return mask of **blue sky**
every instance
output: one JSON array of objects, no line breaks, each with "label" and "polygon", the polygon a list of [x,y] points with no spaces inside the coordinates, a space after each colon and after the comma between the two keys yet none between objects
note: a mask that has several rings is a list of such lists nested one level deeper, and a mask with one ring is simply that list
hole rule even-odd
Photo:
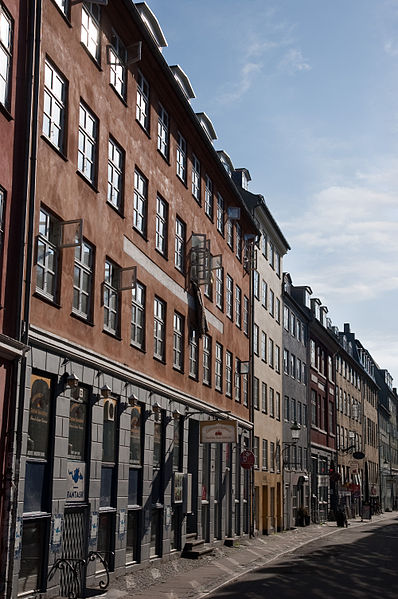
[{"label": "blue sky", "polygon": [[307,284],[329,309],[333,324],[341,328],[346,321],[382,368],[387,368],[398,383],[397,259],[398,253],[398,0],[201,0],[148,0],[148,4],[157,17],[168,42],[163,52],[168,64],[180,64],[189,77],[196,94],[192,104],[196,112],[204,111],[209,115],[217,132],[216,149],[223,149],[229,154],[235,167],[248,167],[252,177],[250,190],[263,195],[292,248],[284,262],[284,270],[290,271],[294,284]]}]

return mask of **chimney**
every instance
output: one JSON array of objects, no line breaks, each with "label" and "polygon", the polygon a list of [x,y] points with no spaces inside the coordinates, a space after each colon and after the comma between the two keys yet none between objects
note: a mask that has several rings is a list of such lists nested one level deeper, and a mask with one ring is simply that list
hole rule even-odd
[{"label": "chimney", "polygon": [[348,323],[344,323],[344,333],[350,333],[350,324]]}]

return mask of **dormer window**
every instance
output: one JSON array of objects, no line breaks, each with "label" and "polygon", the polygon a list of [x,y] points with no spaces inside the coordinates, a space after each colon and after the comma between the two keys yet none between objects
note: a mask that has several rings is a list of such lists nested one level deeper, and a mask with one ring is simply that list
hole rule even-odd
[{"label": "dormer window", "polygon": [[191,99],[195,98],[195,94],[189,79],[185,73],[179,65],[174,65],[169,67],[173,74],[175,79],[179,85],[182,91],[186,97],[189,102]]}]

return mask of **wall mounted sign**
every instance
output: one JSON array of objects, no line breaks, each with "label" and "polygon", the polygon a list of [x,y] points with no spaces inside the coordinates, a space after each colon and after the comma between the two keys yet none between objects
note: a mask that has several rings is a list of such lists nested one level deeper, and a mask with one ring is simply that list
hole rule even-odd
[{"label": "wall mounted sign", "polygon": [[67,480],[66,501],[70,503],[80,503],[84,502],[85,498],[85,462],[78,462],[72,461],[67,463]]},{"label": "wall mounted sign", "polygon": [[62,534],[63,518],[62,514],[57,514],[53,516],[52,527],[51,548],[53,552],[59,551],[61,547],[62,538]]},{"label": "wall mounted sign", "polygon": [[253,467],[255,462],[255,457],[252,451],[248,450],[244,450],[240,455],[240,463],[241,467],[245,469],[249,469]]},{"label": "wall mounted sign", "polygon": [[171,523],[171,507],[166,505],[164,515],[164,520],[166,529],[168,529],[170,527]]},{"label": "wall mounted sign", "polygon": [[200,422],[200,443],[237,443],[237,422],[234,420],[217,420],[215,421],[204,421]]},{"label": "wall mounted sign", "polygon": [[90,540],[89,538],[90,545],[94,545],[97,543],[98,527],[98,512],[95,511],[91,513],[91,517],[90,536]]}]

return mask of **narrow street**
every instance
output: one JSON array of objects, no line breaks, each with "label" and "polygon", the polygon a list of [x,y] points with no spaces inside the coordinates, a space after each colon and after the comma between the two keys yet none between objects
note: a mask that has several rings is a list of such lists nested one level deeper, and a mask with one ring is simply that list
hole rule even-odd
[{"label": "narrow street", "polygon": [[253,599],[268,597],[280,599],[289,599],[321,597],[325,599],[338,597],[364,599],[381,596],[385,599],[397,598],[398,578],[397,558],[398,552],[398,520],[385,522],[375,522],[366,526],[343,529],[336,534],[319,539],[264,567],[247,574],[234,583],[221,588],[207,597],[216,598],[240,599],[244,598]]}]

